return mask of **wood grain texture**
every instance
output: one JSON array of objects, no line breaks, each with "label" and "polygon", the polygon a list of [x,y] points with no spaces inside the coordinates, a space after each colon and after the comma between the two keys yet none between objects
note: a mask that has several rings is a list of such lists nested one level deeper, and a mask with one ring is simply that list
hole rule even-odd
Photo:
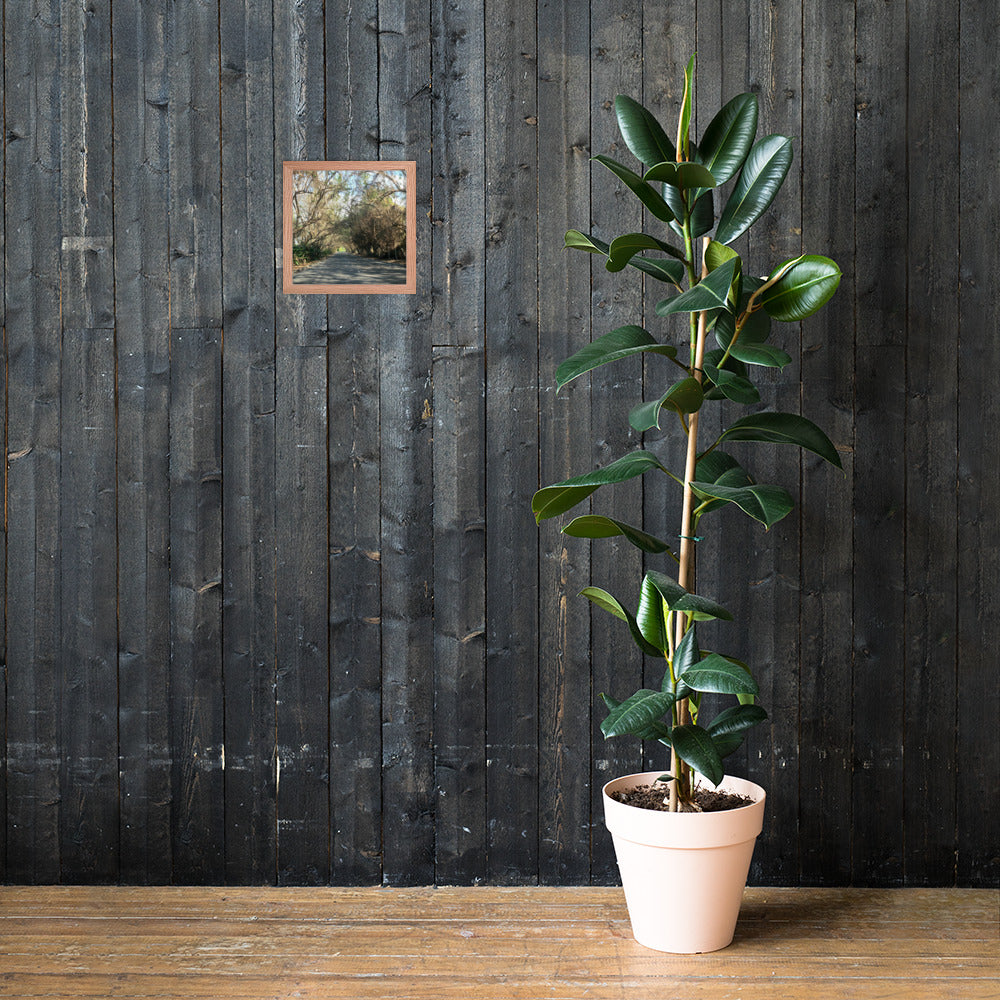
[{"label": "wood grain texture", "polygon": [[535,997],[542,993],[570,1000],[654,992],[688,996],[850,1000],[954,997],[984,1000],[993,996],[1000,969],[1000,914],[995,893],[985,891],[748,889],[732,946],[710,955],[672,956],[645,949],[632,939],[621,889],[558,889],[534,887],[526,889],[199,890],[0,889],[0,941],[6,958],[0,996],[107,996],[246,997],[292,993],[310,997]]}]

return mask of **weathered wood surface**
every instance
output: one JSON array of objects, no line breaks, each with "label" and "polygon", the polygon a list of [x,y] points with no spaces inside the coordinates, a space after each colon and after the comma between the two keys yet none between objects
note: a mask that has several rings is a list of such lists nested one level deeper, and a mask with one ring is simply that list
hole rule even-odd
[{"label": "weathered wood surface", "polygon": [[287,995],[333,998],[531,997],[616,998],[632,993],[789,1000],[993,998],[1000,969],[1000,904],[994,891],[926,890],[749,889],[746,893],[733,944],[709,955],[669,956],[646,949],[633,941],[621,890],[596,888],[334,889],[119,889],[59,888],[0,888],[0,946],[4,955],[0,996],[128,997],[250,997]]},{"label": "weathered wood surface", "polygon": [[[586,471],[636,447],[627,409],[663,389],[665,359],[625,362],[555,393],[554,368],[563,357],[625,322],[668,334],[653,308],[662,291],[560,247],[566,227],[608,236],[643,227],[643,214],[591,154],[631,160],[616,131],[615,94],[639,97],[672,127],[688,54],[698,51],[699,132],[720,102],[751,87],[761,99],[760,131],[792,134],[796,159],[780,200],[754,237],[738,242],[756,273],[802,249],[828,251],[845,270],[840,292],[825,313],[779,334],[794,361],[779,383],[763,375],[764,405],[804,413],[831,432],[847,476],[781,448],[744,448],[757,475],[789,488],[804,505],[769,534],[726,510],[703,544],[698,586],[737,613],[737,625],[704,632],[753,664],[771,717],[731,762],[769,787],[769,814],[751,874],[755,882],[997,886],[1000,872],[993,793],[1000,783],[1000,692],[996,672],[1000,484],[996,460],[996,178],[987,168],[998,151],[995,12],[985,0],[799,3],[500,0],[178,0],[174,2],[5,2],[3,298],[3,467],[0,878],[10,882],[449,883],[606,883],[618,877],[602,818],[601,785],[615,773],[666,764],[657,747],[602,739],[598,697],[660,682],[614,620],[575,595],[590,582],[634,604],[643,560],[628,544],[587,543],[534,524],[527,504],[539,483]],[[278,282],[282,160],[323,157],[417,161],[418,293],[412,296],[284,296]],[[599,492],[592,508],[674,537],[673,489],[651,481]],[[673,465],[681,456],[676,437],[656,448]]]}]

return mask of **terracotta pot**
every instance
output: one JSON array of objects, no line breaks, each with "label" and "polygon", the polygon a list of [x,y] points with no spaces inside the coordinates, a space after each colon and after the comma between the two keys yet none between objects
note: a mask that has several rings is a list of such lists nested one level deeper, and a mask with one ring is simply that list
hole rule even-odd
[{"label": "terracotta pot", "polygon": [[718,789],[752,797],[754,803],[738,809],[707,813],[671,813],[648,810],[619,803],[610,797],[609,792],[655,782],[662,770],[618,777],[603,786],[606,824],[612,835],[635,940],[649,948],[672,953],[702,953],[722,949],[732,941],[755,842],[762,829],[765,793],[760,786],[740,778],[726,777]]}]

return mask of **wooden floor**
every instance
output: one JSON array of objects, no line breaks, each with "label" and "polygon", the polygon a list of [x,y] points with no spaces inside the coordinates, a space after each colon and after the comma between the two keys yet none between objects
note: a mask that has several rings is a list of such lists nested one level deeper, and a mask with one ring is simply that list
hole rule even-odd
[{"label": "wooden floor", "polygon": [[941,1000],[1000,998],[1000,893],[991,891],[748,889],[735,941],[728,949],[708,956],[669,956],[650,951],[632,941],[621,890],[599,888],[271,889],[0,887],[0,997],[261,998],[358,998],[494,1000],[516,998],[779,1000],[783,998]]}]

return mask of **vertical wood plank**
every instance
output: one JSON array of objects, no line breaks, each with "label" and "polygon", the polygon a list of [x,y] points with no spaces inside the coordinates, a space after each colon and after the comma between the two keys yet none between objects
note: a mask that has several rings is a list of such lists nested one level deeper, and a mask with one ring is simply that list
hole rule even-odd
[{"label": "vertical wood plank", "polygon": [[427,4],[418,0],[379,2],[379,67],[393,67],[392,74],[379,72],[379,158],[416,160],[417,288],[416,295],[388,295],[378,301],[381,342],[381,414],[382,620],[383,881],[392,884],[427,884],[434,879],[433,642],[433,578],[432,357],[429,321],[432,241],[428,217],[431,192],[428,139],[431,133],[429,16]]},{"label": "vertical wood plank", "polygon": [[[994,288],[1000,256],[995,239],[982,240],[981,234],[996,232],[1000,222],[995,175],[981,166],[1000,157],[1000,136],[994,112],[1000,93],[994,58],[1000,39],[1000,26],[989,3],[966,0],[960,5],[960,91],[959,148],[961,207],[959,222],[961,273],[958,373],[959,396],[958,531],[957,789],[957,880],[960,885],[994,887],[1000,884],[1000,850],[997,845],[995,804],[984,790],[996,787],[1000,766],[1000,694],[995,667],[995,651],[1000,645],[1000,542],[996,514],[1000,507],[1000,463],[996,462],[995,429],[1000,418],[1000,409],[991,375],[1000,363],[1000,344],[996,336],[1000,316]],[[933,759],[923,766],[937,766]]]},{"label": "vertical wood plank", "polygon": [[[592,6],[590,68],[591,156],[603,154],[626,163],[633,160],[620,136],[613,102],[618,93],[642,99],[642,14],[630,0]],[[602,786],[613,777],[642,769],[641,748],[633,738],[606,740],[599,728],[605,712],[599,697],[603,692],[621,700],[643,685],[643,656],[619,627],[623,624],[598,609],[591,609],[591,740],[592,744],[591,815],[599,821],[603,816]],[[604,467],[639,444],[627,422],[628,409],[642,398],[641,362],[629,360],[594,371],[590,378],[591,468]],[[610,274],[600,260],[591,261],[591,334],[593,340],[622,325],[642,322],[641,283],[637,272]],[[642,230],[642,215],[635,198],[601,164],[589,163],[591,232],[608,242],[616,235]],[[633,609],[637,603],[642,574],[641,554],[622,538],[605,539],[591,545],[590,580]],[[594,511],[634,524],[642,523],[643,487],[633,482],[612,490],[600,490],[593,502]],[[610,837],[601,820],[593,826],[591,878],[597,885],[619,881]],[[586,229],[579,204],[568,221],[570,228]],[[579,383],[566,392],[580,392]]]},{"label": "vertical wood plank", "polygon": [[184,3],[172,3],[169,8],[170,64],[168,114],[170,133],[170,213],[169,224],[171,291],[170,305],[171,325],[174,329],[218,328],[222,323],[220,179],[220,116],[219,0],[188,0]]},{"label": "vertical wood plank", "polygon": [[902,729],[904,688],[904,569],[905,469],[900,457],[906,454],[905,377],[900,360],[906,347],[908,246],[907,218],[887,192],[907,190],[906,151],[905,4],[897,2],[857,7],[856,38],[856,256],[856,389],[854,482],[854,618],[853,727],[854,733],[852,883],[862,885],[897,885],[902,879],[903,825]]},{"label": "vertical wood plank", "polygon": [[535,3],[531,0],[503,3],[487,0],[485,7],[486,41],[485,53],[486,277],[485,340],[486,344],[487,508],[486,560],[491,572],[487,581],[487,769],[488,877],[492,880],[524,884],[536,881],[538,868],[537,753],[538,727],[537,675],[538,627],[537,537],[530,514],[530,498],[538,486],[537,363],[537,302],[535,277],[523,262],[537,259],[536,198],[537,141]]},{"label": "vertical wood plank", "polygon": [[[330,743],[331,879],[335,884],[374,884],[382,880],[381,687],[381,583],[379,389],[379,314],[370,297],[335,295],[328,298],[329,528]],[[346,58],[326,60],[327,154],[328,159],[378,160],[378,61],[377,0],[340,0],[326,5],[327,38],[335,38]]]},{"label": "vertical wood plank", "polygon": [[225,858],[227,883],[273,884],[276,878],[275,831],[275,586],[275,266],[270,249],[275,243],[274,219],[273,88],[271,60],[272,0],[222,0],[220,11],[222,178],[222,290],[225,330],[222,373],[223,553],[223,681],[225,693]]},{"label": "vertical wood plank", "polygon": [[434,618],[435,872],[435,882],[467,884],[486,877],[485,648],[486,642],[485,483],[484,306],[485,284],[484,34],[483,3],[462,7],[443,0],[432,7],[433,125],[432,202],[434,206],[431,267],[433,343]]},{"label": "vertical wood plank", "polygon": [[843,477],[806,459],[803,464],[801,589],[802,665],[800,680],[800,803],[801,879],[807,884],[849,882],[851,869],[851,717],[844,709],[844,692],[850,690],[852,661],[852,495],[854,353],[853,326],[854,292],[853,262],[855,237],[854,216],[842,206],[854,204],[855,180],[853,164],[841,154],[854,129],[854,3],[840,3],[823,6],[804,5],[803,116],[802,164],[803,250],[832,256],[844,274],[834,299],[818,314],[804,322],[802,350],[803,414],[821,426],[838,448],[847,475]]},{"label": "vertical wood plank", "polygon": [[112,128],[111,19],[110,0],[72,0],[60,6],[61,43],[60,74],[65,83],[62,93],[61,210],[62,216],[61,267],[61,299],[62,321],[65,328],[109,328],[113,325],[114,289],[112,238]]},{"label": "vertical wood plank", "polygon": [[60,107],[62,84],[58,69],[60,43],[58,2],[11,5],[4,18],[5,52],[21,54],[5,66],[5,311],[7,379],[7,580],[17,582],[7,593],[7,878],[17,883],[52,883],[60,879],[60,740],[58,708],[62,676],[59,652],[60,598],[57,565],[59,536],[60,334]]},{"label": "vertical wood plank", "polygon": [[171,819],[171,761],[168,690],[170,637],[169,626],[170,581],[168,556],[169,510],[169,265],[166,232],[169,199],[168,40],[166,16],[161,4],[146,0],[117,9],[114,21],[114,244],[117,393],[118,671],[120,804],[120,878],[125,883],[168,883],[172,875]]},{"label": "vertical wood plank", "polygon": [[[590,338],[589,292],[590,270],[588,255],[561,251],[565,231],[585,224],[577,217],[589,202],[590,166],[587,155],[590,141],[589,69],[583,58],[590,51],[590,18],[562,3],[543,0],[538,4],[538,158],[539,164],[538,241],[540,479],[544,485],[589,471],[591,455],[588,385],[555,395],[555,371],[558,364],[584,346]],[[578,593],[589,584],[589,543],[559,534],[559,520],[549,520],[539,533],[539,635],[548,637],[539,643],[539,876],[541,883],[586,883],[590,877],[590,683],[590,606]]]},{"label": "vertical wood plank", "polygon": [[216,329],[171,331],[170,398],[170,740],[173,760],[172,807],[173,883],[208,884],[223,882],[225,876],[224,839],[223,725],[221,615],[221,332]]},{"label": "vertical wood plank", "polygon": [[[277,774],[277,864],[279,884],[325,884],[329,879],[329,709],[327,393],[326,298],[320,295],[284,295],[276,282],[277,355],[276,360],[276,450],[275,481],[277,577]],[[275,3],[273,41],[275,108],[275,235],[281,232],[281,164],[282,160],[320,158],[325,148],[324,105],[324,25],[322,0],[300,0],[293,4]]]},{"label": "vertical wood plank", "polygon": [[958,7],[916,2],[908,5],[908,224],[909,274],[906,360],[906,483],[905,700],[903,766],[904,881],[912,885],[950,883],[954,880],[955,844],[956,609],[958,598],[956,536],[957,506],[956,489],[958,365],[941,361],[958,356],[959,261],[953,242],[953,227],[960,210],[959,187],[946,170],[927,171],[928,162],[943,164],[958,146],[958,65],[951,45],[959,31]]},{"label": "vertical wood plank", "polygon": [[60,520],[58,564],[61,590],[59,711],[61,728],[60,809],[61,878],[70,883],[116,882],[119,872],[119,811],[117,702],[114,340],[110,330],[64,330],[62,348],[66,362],[60,389]]}]

